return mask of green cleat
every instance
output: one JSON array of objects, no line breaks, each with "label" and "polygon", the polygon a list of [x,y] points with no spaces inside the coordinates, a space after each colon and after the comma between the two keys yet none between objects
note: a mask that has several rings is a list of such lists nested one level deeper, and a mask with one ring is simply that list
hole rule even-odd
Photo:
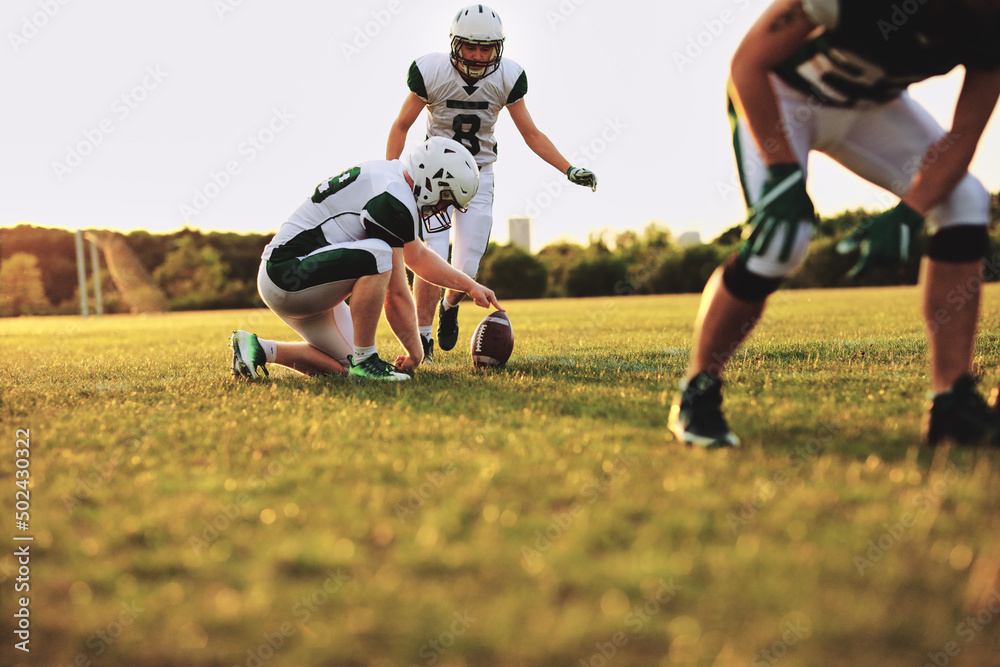
[{"label": "green cleat", "polygon": [[269,376],[266,366],[266,355],[258,340],[256,334],[241,330],[233,331],[230,341],[230,347],[232,351],[232,368],[234,376],[252,379],[259,379],[258,367],[264,376]]},{"label": "green cleat", "polygon": [[363,383],[373,381],[403,381],[411,379],[409,375],[400,372],[392,365],[382,360],[376,353],[358,364],[354,364],[353,356],[348,356],[349,369],[348,373],[352,381]]}]

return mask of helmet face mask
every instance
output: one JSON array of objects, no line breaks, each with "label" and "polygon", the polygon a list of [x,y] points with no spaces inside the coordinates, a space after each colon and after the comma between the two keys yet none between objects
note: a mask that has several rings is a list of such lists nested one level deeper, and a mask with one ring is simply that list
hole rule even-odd
[{"label": "helmet face mask", "polygon": [[426,233],[434,233],[451,228],[450,206],[464,213],[478,190],[479,182],[478,166],[468,149],[458,142],[444,137],[432,137],[418,146],[405,158],[404,163],[413,183],[413,192]]},{"label": "helmet face mask", "polygon": [[431,215],[421,216],[426,233],[431,234],[445,231],[451,228],[452,224],[451,214],[447,210],[429,214]]},{"label": "helmet face mask", "polygon": [[[453,65],[466,79],[477,80],[489,75],[499,68],[505,35],[502,23],[498,15],[491,9],[483,5],[471,5],[460,10],[453,21],[450,33],[451,43],[450,57]],[[467,57],[463,50],[463,46],[489,46],[493,53],[485,60],[478,60]]]},{"label": "helmet face mask", "polygon": [[452,227],[452,212],[447,209],[452,208],[463,213],[468,210],[468,205],[459,206],[451,189],[441,188],[439,201],[437,205],[421,207],[421,217],[426,233],[435,233],[444,231]]},{"label": "helmet face mask", "polygon": [[[503,45],[502,41],[483,42],[468,40],[461,37],[453,37],[450,57],[453,64],[464,77],[475,80],[483,78],[494,72],[499,68]],[[474,46],[487,45],[491,46],[494,53],[488,60],[482,61],[465,57],[462,48],[467,45]]]}]

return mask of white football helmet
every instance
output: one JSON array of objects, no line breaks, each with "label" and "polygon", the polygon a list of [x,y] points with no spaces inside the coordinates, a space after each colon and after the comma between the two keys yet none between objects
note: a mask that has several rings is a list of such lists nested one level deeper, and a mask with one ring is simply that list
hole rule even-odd
[{"label": "white football helmet", "polygon": [[[495,11],[484,5],[471,5],[460,10],[453,21],[450,32],[451,46],[450,57],[453,64],[464,76],[474,80],[480,79],[492,73],[499,67],[505,35],[502,23]],[[467,59],[462,56],[461,50],[462,44],[493,45],[494,51],[491,58],[484,62]]]},{"label": "white football helmet", "polygon": [[457,141],[443,137],[432,137],[416,147],[405,157],[404,164],[414,183],[413,192],[426,230],[429,234],[451,228],[451,213],[438,206],[443,202],[452,204],[455,209],[464,212],[479,188],[479,171],[475,160],[467,148]]}]

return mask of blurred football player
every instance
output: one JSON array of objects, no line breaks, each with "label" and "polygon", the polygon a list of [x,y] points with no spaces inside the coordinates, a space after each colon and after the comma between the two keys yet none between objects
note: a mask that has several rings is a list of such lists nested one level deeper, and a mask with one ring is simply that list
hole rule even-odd
[{"label": "blurred football player", "polygon": [[[321,183],[281,227],[263,252],[258,277],[258,291],[265,304],[304,340],[300,342],[263,341],[251,332],[235,331],[231,338],[233,375],[255,379],[267,372],[266,363],[275,363],[311,375],[347,374],[359,380],[404,381],[424,358],[404,265],[431,283],[470,295],[477,305],[499,307],[493,292],[451,266],[427,248],[421,238],[425,229],[449,223],[448,208],[463,209],[469,205],[479,186],[478,168],[468,149],[453,140],[435,137],[417,146],[404,160],[363,162]],[[375,343],[376,330],[383,308],[389,325],[405,351],[392,365],[379,358]]]},{"label": "blurred football player", "polygon": [[[474,278],[487,247],[493,222],[492,208],[494,193],[493,162],[498,158],[494,129],[500,112],[505,106],[527,146],[541,158],[567,176],[571,182],[596,190],[597,178],[591,171],[572,165],[537,127],[528,112],[524,100],[528,81],[522,67],[502,54],[505,34],[499,15],[487,6],[477,4],[461,9],[452,21],[450,54],[432,53],[416,59],[410,66],[407,82],[410,90],[389,132],[386,151],[387,160],[397,158],[402,152],[408,131],[422,110],[427,109],[426,135],[447,137],[462,142],[475,157],[481,173],[480,189],[466,211],[454,211],[453,266]],[[438,310],[438,344],[442,350],[452,350],[458,339],[458,304],[464,296],[460,291],[447,290],[442,299],[439,287],[416,278],[413,287],[422,342],[427,357],[433,354],[432,329],[435,306]],[[425,236],[427,246],[447,261],[451,236],[447,229],[434,229]]]},{"label": "blurred football player", "polygon": [[[982,261],[988,247],[989,193],[967,170],[1000,93],[1000,0],[926,0],[905,4],[895,0],[777,0],[766,10],[738,46],[731,66],[730,111],[739,172],[750,213],[741,247],[711,277],[703,293],[690,365],[670,415],[669,427],[679,439],[693,446],[722,447],[739,445],[722,412],[722,371],[764,312],[766,300],[805,256],[816,218],[806,187],[807,156],[811,149],[823,152],[853,172],[901,198],[898,206],[863,223],[837,248],[842,252],[861,251],[851,276],[862,274],[873,266],[905,260],[914,233],[926,227],[928,242],[923,268],[924,317],[929,337],[932,399],[924,438],[932,445],[946,440],[974,446],[995,437],[997,418],[977,391],[970,371],[979,310]],[[948,132],[906,93],[908,85],[951,70],[964,65],[964,80]],[[967,287],[958,306],[953,292]]]}]

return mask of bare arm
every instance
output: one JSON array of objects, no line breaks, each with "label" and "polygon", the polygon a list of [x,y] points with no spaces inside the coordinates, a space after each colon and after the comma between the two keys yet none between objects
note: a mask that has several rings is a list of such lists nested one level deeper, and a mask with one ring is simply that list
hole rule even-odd
[{"label": "bare arm", "polygon": [[983,132],[993,112],[1000,94],[1000,71],[968,70],[957,102],[951,130],[939,141],[930,147],[924,156],[920,167],[903,199],[904,203],[924,215],[950,193],[964,176],[974,155]]},{"label": "bare arm", "polygon": [[411,91],[407,96],[396,119],[391,126],[387,142],[386,153],[386,159],[391,160],[399,158],[404,147],[407,134],[410,128],[426,105],[421,98]]},{"label": "bare arm", "polygon": [[397,359],[397,366],[402,370],[411,370],[423,360],[423,350],[418,332],[415,306],[408,286],[402,248],[393,249],[393,266],[384,306],[385,315],[390,328],[406,352],[412,364],[406,362],[402,359]]},{"label": "bare arm", "polygon": [[508,106],[507,108],[515,125],[528,147],[538,156],[561,172],[565,174],[571,165],[569,161],[561,154],[549,138],[537,128],[526,107],[525,103],[522,99],[517,102]]},{"label": "bare arm", "polygon": [[795,163],[797,159],[789,141],[769,77],[772,69],[793,54],[817,27],[803,10],[801,0],[778,0],[768,7],[744,37],[732,60],[731,73],[733,85],[752,133],[768,165]]},{"label": "bare arm", "polygon": [[414,240],[404,245],[403,254],[406,265],[410,267],[414,273],[428,282],[445,288],[463,292],[473,299],[478,306],[486,308],[492,306],[499,310],[504,310],[497,301],[493,291],[481,285],[465,274],[455,269],[433,252],[429,250],[421,240]]}]

